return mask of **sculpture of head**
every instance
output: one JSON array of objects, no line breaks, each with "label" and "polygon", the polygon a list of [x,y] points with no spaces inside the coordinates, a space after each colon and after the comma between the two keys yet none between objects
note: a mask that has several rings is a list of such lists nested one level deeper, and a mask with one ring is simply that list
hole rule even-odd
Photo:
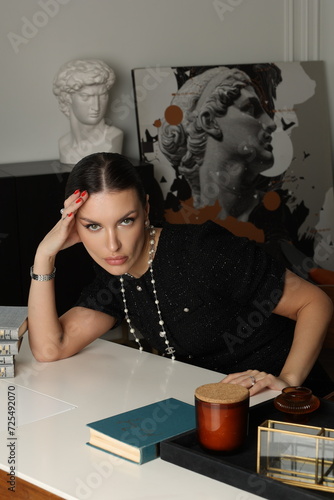
[{"label": "sculpture of head", "polygon": [[100,85],[104,85],[108,92],[115,82],[115,73],[107,64],[100,60],[96,59],[91,59],[83,60],[79,59],[70,61],[63,65],[59,70],[54,79],[53,86],[53,92],[58,100],[60,109],[68,118],[70,114],[70,107],[72,103],[71,95],[78,92],[84,87]]}]

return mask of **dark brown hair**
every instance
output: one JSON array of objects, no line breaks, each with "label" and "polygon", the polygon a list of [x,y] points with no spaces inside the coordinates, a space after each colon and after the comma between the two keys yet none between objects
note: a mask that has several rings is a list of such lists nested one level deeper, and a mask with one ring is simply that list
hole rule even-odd
[{"label": "dark brown hair", "polygon": [[65,194],[66,198],[70,196],[75,190],[86,191],[90,194],[106,191],[114,192],[133,189],[137,192],[139,200],[144,207],[146,203],[146,193],[139,175],[136,169],[126,157],[117,153],[108,153],[103,152],[92,154],[81,159],[74,167],[70,174],[66,185]]}]

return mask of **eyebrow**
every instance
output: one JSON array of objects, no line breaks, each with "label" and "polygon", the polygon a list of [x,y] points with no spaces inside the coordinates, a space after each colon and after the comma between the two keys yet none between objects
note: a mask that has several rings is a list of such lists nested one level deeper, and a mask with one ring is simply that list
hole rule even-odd
[{"label": "eyebrow", "polygon": [[[137,210],[131,210],[119,219],[118,218],[117,223],[121,222],[131,215],[137,213]],[[85,217],[80,217],[79,219],[89,223],[91,224],[102,225],[98,222]]]},{"label": "eyebrow", "polygon": [[[90,87],[88,88],[82,89],[76,92],[79,94],[82,95],[96,95],[96,89],[93,89],[88,85],[84,87]],[[108,93],[108,89],[105,87],[102,89],[101,87],[99,95],[101,95],[107,93]],[[103,83],[102,85],[104,85]]]}]

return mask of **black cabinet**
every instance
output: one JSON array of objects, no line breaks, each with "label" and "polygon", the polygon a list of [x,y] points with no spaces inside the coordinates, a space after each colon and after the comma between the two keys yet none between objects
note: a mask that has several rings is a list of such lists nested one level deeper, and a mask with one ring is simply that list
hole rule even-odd
[{"label": "black cabinet", "polygon": [[[59,211],[63,204],[66,183],[71,167],[64,165],[57,161],[42,161],[0,165],[0,274],[1,278],[0,297],[0,305],[26,305],[29,291],[30,281],[29,269],[33,262],[36,249],[40,241],[59,219],[60,215]],[[93,279],[92,261],[80,243],[66,250],[59,253],[56,260],[57,275],[55,282],[58,312],[62,313],[74,304],[82,288]],[[163,220],[163,197],[158,184],[154,177],[153,165],[133,161],[142,179],[144,185],[150,197],[151,209],[150,217],[152,222],[157,225],[161,224]]]},{"label": "black cabinet", "polygon": [[14,178],[4,172],[0,172],[0,285],[0,304],[7,305],[15,299],[14,305],[18,301],[22,302],[22,285],[20,277],[20,248],[18,243],[19,239],[19,227],[17,221],[16,186]]}]

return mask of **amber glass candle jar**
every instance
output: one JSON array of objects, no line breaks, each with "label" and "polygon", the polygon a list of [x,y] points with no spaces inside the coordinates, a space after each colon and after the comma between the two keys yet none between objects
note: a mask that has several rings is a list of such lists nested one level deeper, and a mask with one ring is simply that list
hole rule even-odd
[{"label": "amber glass candle jar", "polygon": [[319,399],[314,395],[310,389],[302,386],[290,386],[283,389],[281,394],[274,399],[274,407],[285,414],[285,420],[298,423],[307,423],[309,416],[309,414],[315,411],[320,405]]},{"label": "amber glass candle jar", "polygon": [[229,452],[238,448],[243,444],[247,435],[248,423],[249,401],[249,390],[243,386],[231,384],[215,383],[199,386],[195,392],[195,402],[197,431],[198,439],[201,445],[210,450]]}]

